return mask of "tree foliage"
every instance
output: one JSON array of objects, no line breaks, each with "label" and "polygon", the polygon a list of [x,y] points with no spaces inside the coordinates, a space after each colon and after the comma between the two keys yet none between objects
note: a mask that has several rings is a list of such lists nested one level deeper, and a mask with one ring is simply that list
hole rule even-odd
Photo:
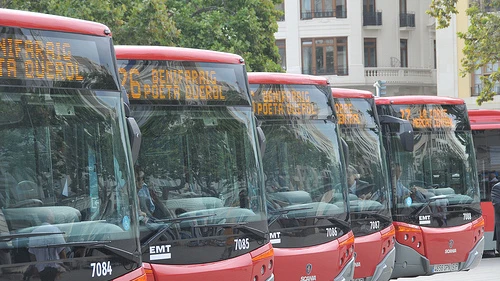
[{"label": "tree foliage", "polygon": [[284,0],[87,0],[83,1],[73,0],[0,0],[0,7],[24,10],[59,15],[99,22],[108,25],[112,31],[115,44],[180,46],[228,52],[241,55],[246,61],[249,70],[258,71],[282,71],[279,62],[279,54],[275,42],[274,34],[277,30],[277,19],[281,14],[274,6]]},{"label": "tree foliage", "polygon": [[249,70],[256,71],[282,71],[279,63],[279,54],[275,42],[274,33],[278,30],[277,19],[282,13],[275,9],[275,5],[283,0],[192,0],[188,1],[182,0],[167,0],[167,4],[173,11],[173,18],[180,31],[180,46],[228,52],[241,55],[246,61]]},{"label": "tree foliage", "polygon": [[87,0],[83,1],[67,0],[2,0],[7,2],[5,7],[15,9],[31,11],[70,17],[93,21],[100,22],[109,26],[113,33],[113,37],[116,44],[157,45],[169,45],[173,43],[178,36],[178,32],[171,18],[166,5],[163,0]]},{"label": "tree foliage", "polygon": [[[463,50],[464,57],[461,61],[462,67],[460,74],[464,77],[469,74],[480,68],[493,65],[500,62],[500,12],[500,0],[492,0],[490,1],[480,1],[472,2],[466,12],[469,19],[469,24],[467,32],[457,32],[458,37],[464,40],[465,46]],[[427,12],[436,18],[438,23],[438,28],[445,28],[449,26],[452,15],[458,13],[456,6],[458,0],[432,0],[431,9]],[[500,81],[500,68],[488,75],[482,75],[480,78],[482,82],[482,87],[477,100],[477,104],[480,105],[484,102],[493,100],[493,97],[497,94],[495,90],[495,84]]]}]

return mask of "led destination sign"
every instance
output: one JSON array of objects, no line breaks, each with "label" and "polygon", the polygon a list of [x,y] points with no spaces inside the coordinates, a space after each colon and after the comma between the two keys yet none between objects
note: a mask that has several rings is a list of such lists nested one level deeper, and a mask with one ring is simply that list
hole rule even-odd
[{"label": "led destination sign", "polygon": [[331,88],[322,85],[294,84],[250,84],[250,92],[252,97],[254,114],[263,117],[287,117],[291,116],[295,117],[313,119],[326,119],[333,114],[333,101],[330,100],[331,96],[327,94]]},{"label": "led destination sign", "polygon": [[335,105],[335,109],[337,114],[338,120],[338,124],[341,125],[352,125],[356,124],[357,125],[361,124],[361,119],[360,115],[357,111],[353,106],[353,104],[347,103],[340,103],[336,101]]},{"label": "led destination sign", "polygon": [[257,97],[255,92],[251,90],[251,95],[254,100],[253,104],[254,114],[258,115],[271,116],[279,115],[283,116],[290,115],[300,115],[313,116],[318,114],[317,108],[315,103],[311,102],[309,91],[264,90],[260,92],[260,97]]},{"label": "led destination sign", "polygon": [[[107,52],[108,56],[111,54],[109,38],[92,36],[87,36],[89,40],[82,40],[83,35],[76,36],[72,34],[48,31],[31,30],[5,27],[0,27],[0,77],[5,83],[15,85],[23,84],[28,80],[42,83],[51,82],[69,82],[65,86],[82,88],[86,86],[84,82],[89,74],[94,78],[101,77],[97,80],[104,82],[105,88],[111,85],[114,89],[118,88],[109,71],[112,64],[112,59],[102,62],[99,52]],[[96,43],[104,43],[103,48],[98,48]]]},{"label": "led destination sign", "polygon": [[217,75],[215,71],[192,70],[179,70],[151,69],[149,80],[141,79],[141,75],[137,68],[133,68],[128,71],[124,68],[118,69],[122,79],[122,85],[129,89],[129,97],[132,99],[150,99],[177,100],[181,100],[181,91],[183,94],[182,100],[227,100],[223,91],[223,87],[217,84]]},{"label": "led destination sign", "polygon": [[[243,66],[223,65],[219,65],[212,63],[200,63],[173,61],[153,61],[131,60],[119,60],[119,72],[122,85],[127,91],[130,100],[136,100],[166,102],[195,102],[203,104],[212,103],[224,103],[244,100],[244,104],[249,104],[248,98],[245,94],[245,90],[239,87],[244,84]],[[237,80],[240,76],[242,81]]]},{"label": "led destination sign", "polygon": [[337,117],[337,123],[342,126],[357,127],[367,127],[369,128],[378,127],[375,121],[373,106],[374,101],[372,99],[360,98],[356,97],[352,98],[334,97],[335,109]]},{"label": "led destination sign", "polygon": [[449,115],[447,109],[443,108],[433,108],[429,109],[412,107],[414,108],[407,107],[403,107],[399,109],[401,116],[401,118],[410,121],[413,127],[417,129],[420,128],[424,129],[427,128],[454,128],[453,119]]}]

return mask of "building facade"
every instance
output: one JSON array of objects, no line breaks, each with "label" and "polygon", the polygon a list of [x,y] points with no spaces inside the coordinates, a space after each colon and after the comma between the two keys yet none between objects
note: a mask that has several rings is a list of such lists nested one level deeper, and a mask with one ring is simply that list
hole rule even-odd
[{"label": "building facade", "polygon": [[377,81],[385,81],[386,95],[404,95],[408,94],[437,95],[436,65],[436,41],[435,20],[424,12],[429,9],[431,0],[286,0],[279,8],[284,10],[284,17],[278,22],[279,30],[275,35],[282,58],[282,66],[287,72],[326,76],[334,87],[356,88],[375,92],[373,84]]},{"label": "building facade", "polygon": [[458,15],[453,16],[449,27],[444,29],[440,29],[436,31],[437,63],[437,91],[439,96],[449,96],[461,98],[465,100],[469,109],[481,108],[488,109],[496,109],[500,108],[500,82],[495,87],[497,94],[492,101],[483,103],[481,106],[477,106],[476,100],[482,86],[479,77],[487,74],[498,69],[499,64],[489,65],[479,69],[474,73],[461,77],[460,73],[461,65],[460,63],[463,56],[462,50],[465,42],[457,37],[457,32],[466,32],[468,28],[468,19],[465,11],[469,6],[471,0],[459,0],[457,4]]}]

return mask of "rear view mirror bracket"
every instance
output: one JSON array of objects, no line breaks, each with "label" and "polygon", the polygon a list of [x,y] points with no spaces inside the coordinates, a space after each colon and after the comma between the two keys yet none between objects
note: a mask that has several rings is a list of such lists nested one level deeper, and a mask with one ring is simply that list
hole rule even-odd
[{"label": "rear view mirror bracket", "polygon": [[409,152],[413,152],[414,142],[414,137],[413,128],[410,122],[407,120],[387,115],[379,115],[379,120],[382,125],[386,124],[388,125],[395,124],[399,125],[398,131],[391,131],[397,134],[400,139],[401,144],[404,150]]}]

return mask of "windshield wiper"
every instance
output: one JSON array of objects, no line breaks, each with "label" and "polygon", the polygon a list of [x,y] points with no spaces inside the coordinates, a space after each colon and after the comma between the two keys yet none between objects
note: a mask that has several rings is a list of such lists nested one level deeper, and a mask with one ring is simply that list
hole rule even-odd
[{"label": "windshield wiper", "polygon": [[17,238],[25,238],[41,236],[45,236],[59,234],[65,234],[65,232],[39,232],[37,233],[21,233],[5,235],[0,235],[0,240],[1,242],[5,242],[10,241]]},{"label": "windshield wiper", "polygon": [[312,209],[312,207],[298,206],[296,207],[292,207],[285,209],[279,209],[269,212],[270,214],[276,216],[272,219],[269,219],[268,221],[268,225],[270,225],[272,224],[276,221],[282,216],[289,213],[290,212],[303,210],[307,210]]},{"label": "windshield wiper", "polygon": [[204,215],[190,216],[173,218],[169,219],[155,220],[155,222],[162,222],[169,223],[169,224],[159,228],[158,229],[154,235],[149,238],[149,239],[142,243],[141,244],[141,249],[143,253],[146,250],[148,245],[154,242],[173,226],[174,224],[182,222],[182,221],[191,220],[216,216],[216,214],[208,214]]},{"label": "windshield wiper", "polygon": [[446,199],[452,196],[448,195],[438,195],[436,196],[431,197],[414,211],[411,215],[414,215],[412,216],[417,217],[425,208],[429,206],[431,202],[434,202],[441,199]]},{"label": "windshield wiper", "polygon": [[457,205],[451,205],[451,207],[462,207],[464,209],[475,212],[476,213],[481,214],[482,210],[481,212],[481,209],[477,209],[469,206]]},{"label": "windshield wiper", "polygon": [[216,224],[204,225],[194,226],[197,227],[216,227],[229,228],[236,229],[246,234],[249,234],[255,238],[262,240],[263,239],[264,241],[268,237],[266,232],[256,228],[248,226],[246,221],[241,223],[226,223]]},{"label": "windshield wiper", "polygon": [[354,214],[365,215],[369,215],[379,219],[386,220],[384,221],[392,222],[392,218],[393,217],[389,216],[374,212],[358,212]]},{"label": "windshield wiper", "polygon": [[349,228],[351,227],[349,222],[345,221],[342,220],[330,215],[331,216],[314,216],[310,218],[319,219],[326,219],[330,221],[332,223],[336,223],[340,224],[345,227]]},{"label": "windshield wiper", "polygon": [[133,253],[123,249],[108,245],[106,245],[113,241],[83,241],[81,242],[69,242],[56,244],[52,244],[37,246],[33,246],[29,248],[51,248],[74,247],[81,247],[101,249],[106,250],[117,256],[118,256],[127,260],[136,261],[139,259],[138,254]]}]

